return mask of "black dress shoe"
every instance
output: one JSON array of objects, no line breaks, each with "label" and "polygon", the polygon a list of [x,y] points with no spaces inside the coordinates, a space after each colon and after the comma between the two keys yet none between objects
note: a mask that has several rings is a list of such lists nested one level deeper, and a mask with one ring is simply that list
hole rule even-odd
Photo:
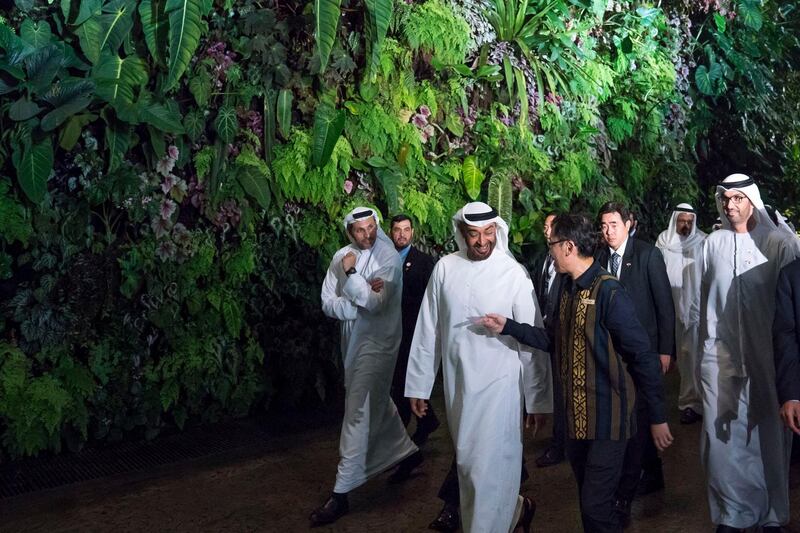
[{"label": "black dress shoe", "polygon": [[460,527],[460,519],[458,507],[446,503],[443,508],[435,520],[430,523],[428,527],[430,529],[445,532],[454,532]]},{"label": "black dress shoe", "polygon": [[324,505],[314,510],[310,516],[310,527],[316,527],[335,522],[349,511],[349,504],[346,496],[343,498],[338,498],[330,497]]},{"label": "black dress shoe", "polygon": [[617,499],[614,503],[613,512],[616,517],[617,522],[622,529],[629,527],[631,522],[631,502],[624,499]]},{"label": "black dress shoe", "polygon": [[537,458],[535,462],[537,466],[541,468],[556,465],[564,461],[565,458],[563,450],[559,450],[555,447],[552,446],[547,448],[545,452],[541,456]]},{"label": "black dress shoe", "polygon": [[530,533],[531,529],[531,525],[536,511],[536,505],[534,501],[527,497],[523,498],[523,509],[517,525],[515,527],[514,532],[520,530],[524,533]]},{"label": "black dress shoe", "polygon": [[693,424],[701,420],[702,420],[702,415],[690,408],[686,408],[681,412],[680,421],[681,424]]},{"label": "black dress shoe", "polygon": [[402,460],[398,465],[396,470],[388,477],[387,482],[391,484],[396,484],[404,482],[411,477],[412,471],[423,462],[423,457],[422,453],[420,450]]}]

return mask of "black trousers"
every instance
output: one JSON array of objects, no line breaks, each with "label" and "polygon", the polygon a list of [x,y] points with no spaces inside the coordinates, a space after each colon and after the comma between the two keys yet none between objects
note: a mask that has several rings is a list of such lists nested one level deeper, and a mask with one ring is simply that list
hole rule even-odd
[{"label": "black trousers", "polygon": [[[439,490],[438,497],[448,505],[455,507],[459,507],[460,503],[460,494],[456,458],[454,457],[449,470]],[[523,456],[521,468],[521,481],[524,481],[530,477]]]},{"label": "black trousers", "polygon": [[636,416],[637,432],[628,441],[622,474],[616,496],[629,502],[634,499],[639,481],[643,477],[663,477],[662,463],[652,438],[650,428],[649,413],[645,403],[641,397],[637,397],[636,408]]},{"label": "black trousers", "polygon": [[559,451],[564,452],[566,437],[566,432],[565,409],[564,407],[561,378],[558,369],[560,368],[557,353],[550,354],[553,380],[553,405],[554,409],[553,416],[553,434],[551,442],[551,446]]},{"label": "black trousers", "polygon": [[623,530],[614,513],[615,494],[621,473],[625,455],[626,441],[600,440],[586,440],[566,439],[566,454],[575,476],[578,487],[581,514],[584,531],[588,533],[618,533]]}]

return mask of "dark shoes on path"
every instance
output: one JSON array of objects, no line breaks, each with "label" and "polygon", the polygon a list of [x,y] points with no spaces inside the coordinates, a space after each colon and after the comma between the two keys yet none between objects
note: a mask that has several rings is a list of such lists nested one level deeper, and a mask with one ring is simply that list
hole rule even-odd
[{"label": "dark shoes on path", "polygon": [[319,507],[312,512],[310,516],[310,527],[316,527],[332,523],[344,515],[349,511],[349,505],[347,495],[343,495],[331,496],[323,506]]},{"label": "dark shoes on path", "polygon": [[421,451],[420,450],[402,460],[398,465],[395,471],[388,477],[387,482],[391,484],[398,484],[403,482],[410,478],[414,469],[421,465],[424,459]]},{"label": "dark shoes on path", "polygon": [[564,451],[550,445],[542,455],[537,458],[535,462],[537,466],[541,468],[556,465],[564,461],[565,457]]},{"label": "dark shoes on path", "polygon": [[460,525],[459,507],[446,503],[435,520],[430,523],[428,527],[430,529],[450,533],[457,531]]}]

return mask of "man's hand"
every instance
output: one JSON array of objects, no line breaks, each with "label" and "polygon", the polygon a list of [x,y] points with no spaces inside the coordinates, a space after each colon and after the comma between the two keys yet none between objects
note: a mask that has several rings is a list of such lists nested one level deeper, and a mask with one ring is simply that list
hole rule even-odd
[{"label": "man's hand", "polygon": [[784,425],[800,436],[800,402],[796,401],[788,401],[784,403],[780,409],[780,415]]},{"label": "man's hand", "polygon": [[492,313],[489,313],[480,319],[480,324],[492,333],[499,334],[501,333],[506,323],[507,318],[501,315]]},{"label": "man's hand", "polygon": [[355,266],[357,258],[354,252],[349,252],[342,258],[342,267],[345,272],[351,268]]},{"label": "man's hand", "polygon": [[368,281],[371,286],[372,291],[377,292],[375,293],[380,293],[384,285],[384,281],[380,278],[375,278],[375,279]]},{"label": "man's hand", "polygon": [[525,429],[533,428],[533,437],[536,437],[540,429],[543,429],[547,424],[547,415],[543,414],[536,413],[532,414],[527,414],[525,421]]},{"label": "man's hand", "polygon": [[428,408],[427,401],[428,400],[416,398],[409,398],[411,409],[415,416],[420,417],[420,418],[425,416]]},{"label": "man's hand", "polygon": [[672,356],[665,354],[660,354],[659,356],[662,374],[666,374],[670,370],[672,363]]},{"label": "man's hand", "polygon": [[655,445],[659,451],[663,451],[672,444],[673,440],[668,424],[665,421],[664,423],[651,425],[651,432],[653,439]]}]

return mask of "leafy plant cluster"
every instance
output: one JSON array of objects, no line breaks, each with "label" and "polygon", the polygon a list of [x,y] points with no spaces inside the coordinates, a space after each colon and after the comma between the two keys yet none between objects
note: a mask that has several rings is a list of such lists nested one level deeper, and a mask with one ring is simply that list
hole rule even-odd
[{"label": "leafy plant cluster", "polygon": [[355,205],[373,205],[388,217],[403,211],[413,217],[423,245],[441,254],[454,249],[450,217],[468,200],[488,200],[510,224],[514,251],[541,240],[540,223],[546,210],[594,209],[609,198],[628,201],[638,210],[643,233],[655,234],[665,223],[670,204],[701,199],[708,175],[718,178],[720,155],[739,142],[775,192],[794,199],[800,155],[796,100],[797,20],[788,3],[763,6],[750,0],[719,3],[639,3],[592,0],[466,0],[277,2],[257,0],[62,0],[53,4],[18,0],[8,19],[0,21],[0,298],[0,424],[3,454],[17,456],[128,438],[153,438],[162,431],[247,414],[259,409],[331,402],[339,389],[341,372],[335,323],[322,317],[317,298],[328,259],[345,241],[340,221]]}]

